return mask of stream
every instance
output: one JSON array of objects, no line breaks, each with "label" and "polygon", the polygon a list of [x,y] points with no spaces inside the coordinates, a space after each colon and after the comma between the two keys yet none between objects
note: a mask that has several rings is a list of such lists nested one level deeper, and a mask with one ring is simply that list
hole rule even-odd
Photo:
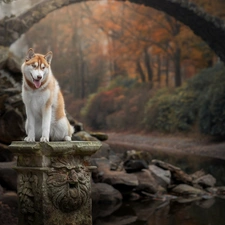
[{"label": "stream", "polygon": [[[147,199],[135,201],[124,202],[120,205],[111,207],[109,206],[102,206],[102,209],[98,209],[96,214],[96,209],[93,207],[93,225],[225,225],[225,198],[214,197],[209,199],[202,200],[202,199],[189,200],[179,199],[174,200],[158,199],[153,200],[151,199]],[[179,167],[188,173],[192,173],[198,170],[202,169],[214,176],[217,180],[216,186],[225,186],[225,161],[223,160],[209,157],[188,155],[187,154],[167,153],[150,149],[149,151],[151,154],[153,159],[157,159],[165,161]],[[115,151],[120,153],[131,149],[125,145],[121,144],[110,144],[111,148]],[[137,150],[142,150],[140,149],[134,148]]]}]

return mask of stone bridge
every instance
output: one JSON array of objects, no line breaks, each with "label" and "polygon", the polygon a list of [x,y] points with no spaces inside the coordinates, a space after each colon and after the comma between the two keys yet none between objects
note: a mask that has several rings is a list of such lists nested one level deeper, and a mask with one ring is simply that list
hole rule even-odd
[{"label": "stone bridge", "polygon": [[[158,10],[163,11],[188,26],[192,29],[194,33],[202,38],[215,52],[221,59],[221,60],[225,62],[225,25],[224,21],[208,14],[196,5],[192,3],[187,0],[129,0],[130,2],[143,5],[154,8]],[[32,26],[43,18],[49,13],[55,10],[68,5],[76,3],[83,2],[88,0],[45,0],[37,4],[32,8],[28,11],[16,17],[5,18],[0,21],[0,45],[7,46],[11,44],[15,41],[24,33],[29,30]],[[95,0],[90,0],[89,1],[97,1]],[[117,0],[120,1],[126,1],[124,0]]]}]

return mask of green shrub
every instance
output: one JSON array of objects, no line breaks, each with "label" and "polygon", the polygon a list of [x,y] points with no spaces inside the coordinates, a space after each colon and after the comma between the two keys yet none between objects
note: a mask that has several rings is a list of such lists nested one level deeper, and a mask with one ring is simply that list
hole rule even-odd
[{"label": "green shrub", "polygon": [[[90,96],[87,102],[85,107],[82,109],[82,113],[85,124],[95,129],[111,129],[118,130],[135,129],[140,128],[141,130],[141,125],[140,121],[142,120],[145,106],[149,98],[148,96],[152,94],[148,87],[144,85],[139,85],[133,86],[132,83],[132,88],[116,87],[115,89],[114,85],[110,85],[109,90],[102,90],[98,93]],[[122,86],[125,84],[123,82]]]},{"label": "green shrub", "polygon": [[165,90],[161,90],[152,98],[148,102],[145,109],[145,113],[143,122],[147,130],[157,130],[169,132],[180,131],[190,131],[195,124],[199,124],[200,130],[203,134],[217,135],[221,136],[225,135],[225,69],[223,64],[218,64],[212,68],[206,69],[191,79],[181,87],[173,90],[174,91]]},{"label": "green shrub", "polygon": [[191,79],[180,87],[173,90],[160,90],[153,98],[149,100],[145,110],[144,121],[145,128],[148,130],[157,130],[169,132],[182,131],[190,131],[198,119],[198,115],[199,109],[202,104],[202,100],[204,91],[210,82],[209,76],[205,76],[205,72],[202,73]]},{"label": "green shrub", "polygon": [[119,101],[117,101],[118,97],[122,95],[123,91],[121,87],[118,87],[111,90],[105,91],[100,92],[96,94],[90,96],[85,107],[82,110],[82,114],[87,125],[95,129],[99,129],[99,130],[108,128],[107,127],[106,118],[108,115],[113,113],[119,110],[121,106]]},{"label": "green shrub", "polygon": [[225,136],[225,69],[223,64],[218,64],[212,68],[206,69],[202,71],[197,75],[189,80],[179,88],[173,89],[159,89],[156,93],[144,84],[138,84],[134,85],[134,80],[127,78],[117,77],[111,84],[108,90],[103,90],[89,97],[86,106],[82,109],[82,113],[85,119],[85,123],[89,126],[95,129],[110,129],[119,130],[136,129],[150,131],[157,130],[167,132],[186,131],[190,131],[198,125],[202,133],[213,135]]},{"label": "green shrub", "polygon": [[204,98],[202,98],[203,101],[202,106],[199,111],[199,123],[200,131],[205,134],[209,134],[215,136],[224,136],[225,134],[225,69],[223,65],[219,64],[214,68],[212,77],[211,82],[206,91],[204,94]]},{"label": "green shrub", "polygon": [[172,96],[169,92],[168,90],[160,90],[154,97],[150,99],[145,110],[144,118],[143,123],[146,129],[149,130],[153,130],[170,131],[172,126],[171,121],[171,116],[173,115],[172,100]]},{"label": "green shrub", "polygon": [[131,78],[127,76],[118,75],[118,76],[111,81],[110,86],[106,89],[112,89],[118,87],[128,88],[132,88],[137,84],[137,80],[135,78]]}]

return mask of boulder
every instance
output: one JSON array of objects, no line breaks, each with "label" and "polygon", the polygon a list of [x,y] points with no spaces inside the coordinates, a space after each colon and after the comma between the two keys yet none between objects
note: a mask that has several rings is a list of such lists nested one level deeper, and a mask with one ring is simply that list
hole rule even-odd
[{"label": "boulder", "polygon": [[100,157],[102,158],[92,158],[91,161],[90,160],[92,166],[96,166],[97,167],[96,170],[97,171],[100,173],[107,171],[110,171],[110,164],[108,159],[104,157]]},{"label": "boulder", "polygon": [[148,165],[145,160],[139,159],[128,159],[130,160],[126,160],[123,165],[123,166],[127,173],[131,173],[141,171],[143,169],[148,169]]},{"label": "boulder", "polygon": [[0,69],[5,69],[11,72],[15,73],[20,74],[20,81],[21,79],[21,62],[18,57],[17,57],[11,52],[10,52],[8,47],[6,47],[0,46]]},{"label": "boulder", "polygon": [[210,187],[214,187],[216,182],[216,180],[211,174],[207,174],[207,175],[202,176],[195,180],[194,181],[193,183],[197,183],[198,184],[204,188]]},{"label": "boulder", "polygon": [[149,169],[158,182],[162,187],[167,188],[169,184],[170,186],[171,180],[171,172],[168,170],[161,169],[161,168],[154,165],[150,165],[149,168]]},{"label": "boulder", "polygon": [[113,155],[115,154],[108,144],[103,142],[101,147],[100,148],[96,153],[91,156],[91,158],[101,158],[103,157],[109,159],[109,156],[113,154]]},{"label": "boulder", "polygon": [[0,69],[6,68],[5,67],[6,63],[7,63],[9,52],[9,48],[1,46],[0,47]]},{"label": "boulder", "polygon": [[22,62],[12,53],[10,52],[8,55],[8,57],[6,67],[8,71],[9,69],[9,71],[14,73],[15,74],[20,74],[20,81],[21,79],[21,66]]},{"label": "boulder", "polygon": [[80,131],[78,132],[73,134],[72,139],[74,141],[98,141],[98,139],[92,136],[88,133],[85,131]]},{"label": "boulder", "polygon": [[[217,195],[218,194],[219,195],[218,191],[218,187],[211,187],[204,189],[211,194],[213,196]],[[224,195],[225,193],[225,186],[224,188]]]},{"label": "boulder", "polygon": [[92,183],[91,188],[92,186],[92,191],[91,195],[93,203],[96,204],[96,203],[101,204],[111,204],[115,205],[121,202],[122,200],[122,196],[120,192],[111,186],[105,183]]},{"label": "boulder", "polygon": [[158,183],[150,171],[146,169],[144,169],[140,172],[133,173],[136,175],[138,181],[138,185],[139,186],[135,187],[135,191],[141,194],[142,192],[146,192],[149,193],[154,194],[158,192],[158,187],[159,187]]},{"label": "boulder", "polygon": [[101,141],[105,141],[108,140],[108,135],[106,133],[98,132],[90,132],[90,135],[96,138]]},{"label": "boulder", "polygon": [[17,192],[7,191],[9,192],[5,192],[0,198],[0,202],[2,202],[2,203],[7,205],[11,208],[18,208],[18,197],[16,193]]},{"label": "boulder", "polygon": [[16,193],[15,193],[9,192],[11,193],[5,193],[2,197],[1,195],[0,202],[0,217],[1,225],[17,225],[18,223],[18,214],[17,216],[18,210],[18,204],[17,197]]},{"label": "boulder", "polygon": [[118,154],[110,154],[109,157],[110,166],[110,170],[117,171],[115,170],[120,171],[123,169],[123,161],[121,157],[120,158]]},{"label": "boulder", "polygon": [[219,186],[221,187],[217,187],[217,192],[215,192],[219,195],[225,195],[225,186]]},{"label": "boulder", "polygon": [[138,186],[138,180],[136,175],[132,174],[127,174],[126,172],[122,171],[111,171],[110,168],[110,163],[108,159],[104,158],[95,158],[91,160],[91,165],[95,166],[98,168],[97,169],[93,171],[92,175],[95,182],[99,182],[106,183],[113,186],[114,187],[123,193],[132,191],[134,187]]},{"label": "boulder", "polygon": [[180,184],[172,189],[172,193],[176,193],[175,194],[184,196],[189,197],[195,197],[200,196],[207,195],[207,192],[203,190],[199,189],[196,188],[186,184]]},{"label": "boulder", "polygon": [[206,174],[204,170],[200,170],[198,171],[194,172],[196,173],[191,174],[192,179],[195,180],[205,175]]},{"label": "boulder", "polygon": [[79,132],[84,130],[83,125],[83,124],[74,119],[67,111],[66,113],[67,117],[71,125],[74,126],[75,130],[75,132]]},{"label": "boulder", "polygon": [[111,214],[121,206],[122,202],[122,197],[121,193],[110,185],[109,185],[105,183],[92,183],[91,188],[92,207],[93,215],[93,220],[98,217],[103,217],[111,215]]},{"label": "boulder", "polygon": [[17,189],[17,174],[15,170],[10,168],[0,168],[0,185],[4,188],[8,190],[16,191]]},{"label": "boulder", "polygon": [[152,160],[152,163],[159,167],[163,169],[168,170],[171,172],[171,176],[173,183],[178,184],[182,183],[187,184],[192,184],[192,177],[183,171],[179,168],[168,163],[158,160]]},{"label": "boulder", "polygon": [[[1,72],[0,70],[0,109],[1,113],[0,120],[0,142],[7,144],[9,144],[13,141],[18,140],[22,140],[22,137],[25,136],[24,123],[25,117],[24,106],[22,102],[21,93],[21,84],[15,81],[9,73],[2,70]],[[21,81],[21,76],[20,79]]]},{"label": "boulder", "polygon": [[92,166],[94,166],[97,168],[93,170],[92,171],[92,176],[93,180],[95,183],[100,182],[102,182],[102,178],[105,172],[111,171],[110,170],[110,165],[109,160],[104,157],[100,158],[91,158],[90,162]]},{"label": "boulder", "polygon": [[9,151],[8,146],[0,143],[0,162],[7,162],[12,161],[14,156],[13,155],[11,151]]},{"label": "boulder", "polygon": [[[19,111],[23,113],[22,114],[25,118],[25,108],[23,102],[22,103],[21,93],[18,93],[18,89],[16,88],[11,88],[4,92],[7,93],[9,97],[7,98],[6,103],[11,106],[15,108],[18,108]],[[10,91],[10,93],[7,92]]]},{"label": "boulder", "polygon": [[7,97],[7,96],[8,95],[4,94],[0,96],[0,111],[3,112],[5,111],[5,104]]},{"label": "boulder", "polygon": [[151,162],[152,158],[151,154],[149,152],[145,151],[129,150],[127,152],[126,150],[124,157],[124,161],[131,160],[144,160],[148,165]]},{"label": "boulder", "polygon": [[16,191],[17,189],[17,174],[13,167],[16,166],[16,162],[14,161],[12,162],[6,162],[0,163],[0,185],[4,188],[8,190]]},{"label": "boulder", "polygon": [[123,171],[105,171],[103,175],[102,176],[102,182],[112,185],[113,187],[117,189],[123,194],[131,192],[133,189],[134,188],[138,186],[139,184],[137,176],[133,174],[128,174]]},{"label": "boulder", "polygon": [[7,107],[6,111],[4,112],[0,118],[0,142],[7,144],[10,144],[12,141],[21,140],[24,135],[25,137],[24,122],[24,118],[20,111],[12,107]]},{"label": "boulder", "polygon": [[71,122],[71,119],[70,121],[71,125],[73,125],[75,129],[75,132],[83,131],[84,130],[83,125],[82,123],[77,121],[73,119],[72,121],[75,121],[73,122],[75,123]]}]

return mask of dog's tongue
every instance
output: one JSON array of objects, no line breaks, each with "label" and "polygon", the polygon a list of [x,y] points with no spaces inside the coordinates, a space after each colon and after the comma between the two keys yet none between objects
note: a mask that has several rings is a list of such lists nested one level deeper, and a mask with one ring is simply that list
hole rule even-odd
[{"label": "dog's tongue", "polygon": [[39,88],[41,85],[41,80],[33,80],[33,82],[36,88]]}]

